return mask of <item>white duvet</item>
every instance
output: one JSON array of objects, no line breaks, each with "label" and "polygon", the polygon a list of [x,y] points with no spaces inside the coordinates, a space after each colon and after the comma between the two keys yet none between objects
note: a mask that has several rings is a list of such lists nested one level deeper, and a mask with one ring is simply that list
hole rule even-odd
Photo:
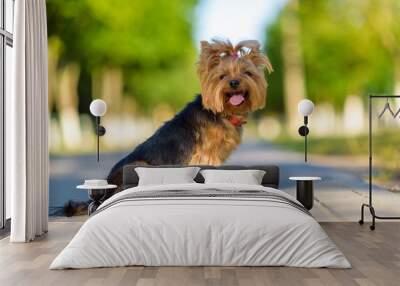
[{"label": "white duvet", "polygon": [[257,190],[279,195],[298,203],[293,197],[278,190],[261,186],[230,184],[195,184],[187,184],[137,187],[129,189],[115,195],[103,203],[99,208],[99,212],[87,220],[72,240],[51,264],[49,269],[105,267],[136,265],[157,266],[278,266],[350,268],[350,264],[313,217],[291,205],[272,200],[265,200],[261,198],[231,197],[192,197],[154,198],[134,200],[122,200],[140,192],[152,191],[185,190],[204,192],[211,189],[221,191]]}]

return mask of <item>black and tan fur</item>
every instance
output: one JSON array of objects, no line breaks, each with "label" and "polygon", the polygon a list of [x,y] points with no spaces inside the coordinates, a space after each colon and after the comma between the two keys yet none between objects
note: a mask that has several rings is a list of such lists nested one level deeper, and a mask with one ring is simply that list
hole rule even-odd
[{"label": "black and tan fur", "polygon": [[[107,178],[108,182],[119,186],[117,192],[121,190],[123,166],[128,164],[169,165],[221,165],[241,142],[242,125],[246,120],[248,113],[264,107],[267,93],[267,83],[265,79],[265,70],[271,72],[272,68],[268,59],[260,50],[260,44],[256,41],[244,41],[234,46],[228,41],[214,40],[210,43],[205,41],[201,42],[201,52],[197,69],[201,87],[201,93],[173,118],[165,123],[150,137],[144,142],[138,146],[128,155],[115,164]],[[245,100],[239,105],[230,104],[230,98],[239,92]]]},{"label": "black and tan fur", "polygon": [[[112,169],[107,179],[111,184],[122,185],[122,169],[125,164],[170,165],[220,165],[240,143],[242,126],[249,112],[265,107],[267,84],[265,78],[265,69],[271,72],[272,68],[268,59],[260,50],[260,44],[256,41],[244,41],[235,46],[228,41],[214,40],[210,43],[205,41],[201,42],[201,52],[198,67],[198,73],[201,84],[201,95],[199,95],[172,119],[159,128],[151,137],[137,147],[128,155],[117,163]],[[232,106],[229,102],[229,95],[239,89],[246,95],[246,99],[240,106]],[[233,89],[230,83],[233,79],[240,82],[239,87]],[[232,118],[239,122],[239,124],[232,123]]]}]

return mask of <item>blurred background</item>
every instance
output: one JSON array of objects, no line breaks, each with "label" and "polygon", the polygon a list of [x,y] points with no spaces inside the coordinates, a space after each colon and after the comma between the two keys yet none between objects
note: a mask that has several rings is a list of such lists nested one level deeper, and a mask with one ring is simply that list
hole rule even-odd
[{"label": "blurred background", "polygon": [[[396,0],[247,0],[112,0],[47,0],[49,47],[49,94],[51,165],[50,200],[51,213],[56,213],[67,199],[83,199],[86,195],[73,190],[83,179],[103,177],[114,163],[155,131],[160,124],[169,119],[200,91],[195,70],[200,40],[210,40],[214,37],[227,38],[235,43],[245,39],[256,39],[260,41],[274,68],[274,72],[267,76],[269,85],[266,109],[252,114],[252,120],[245,126],[244,147],[234,163],[252,163],[251,158],[260,158],[257,152],[264,154],[267,161],[270,150],[280,150],[282,155],[303,151],[303,139],[296,133],[303,120],[297,112],[297,103],[306,97],[315,103],[315,110],[310,119],[310,150],[315,162],[340,168],[350,168],[363,178],[368,161],[368,93],[400,94],[400,1]],[[379,114],[387,101],[383,100],[374,104],[374,156],[377,168],[375,174],[377,182],[396,191],[400,176],[399,167],[399,136],[400,118],[393,119],[388,113],[379,120],[375,114]],[[106,100],[109,109],[101,121],[108,131],[101,139],[102,162],[97,163],[94,154],[96,148],[93,117],[89,114],[89,103],[96,98]],[[396,112],[400,107],[400,101],[390,101],[392,107]],[[304,166],[299,165],[295,171],[301,170]]]}]

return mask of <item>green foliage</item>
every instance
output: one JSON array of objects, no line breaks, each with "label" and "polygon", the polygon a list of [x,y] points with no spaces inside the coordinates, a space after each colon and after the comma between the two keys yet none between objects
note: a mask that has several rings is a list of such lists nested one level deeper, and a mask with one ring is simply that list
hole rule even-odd
[{"label": "green foliage", "polygon": [[[369,0],[336,0],[326,1],[300,0],[297,13],[300,23],[300,32],[301,46],[304,65],[307,96],[316,102],[331,102],[337,107],[342,106],[346,97],[351,94],[362,94],[371,92],[388,93],[393,92],[395,81],[395,69],[398,52],[396,47],[400,45],[400,20],[399,16],[400,9],[399,0],[385,0],[381,1]],[[276,21],[267,31],[267,45],[276,73],[274,80],[280,81],[271,83],[271,88],[275,88],[274,97],[283,98],[282,71],[281,40],[280,33],[281,21],[285,14],[285,8]],[[281,105],[275,105],[281,109]]]},{"label": "green foliage", "polygon": [[267,34],[266,54],[269,57],[274,70],[270,75],[267,75],[268,84],[268,90],[267,105],[268,111],[272,111],[277,113],[281,113],[281,115],[284,110],[283,93],[283,66],[281,50],[281,46],[282,42],[280,30],[280,22],[279,20],[274,23],[268,27]]},{"label": "green foliage", "polygon": [[181,63],[168,69],[148,70],[140,71],[134,70],[129,73],[127,79],[127,86],[129,90],[136,90],[135,99],[141,107],[148,111],[152,111],[154,107],[162,103],[166,103],[177,111],[188,102],[194,98],[196,92],[200,90],[198,86],[195,68],[194,59],[185,63]]},{"label": "green foliage", "polygon": [[[140,0],[47,0],[48,27],[50,39],[57,38],[62,42],[60,64],[75,61],[85,66],[83,70],[93,70],[100,67],[114,66],[121,67],[125,75],[125,92],[138,98],[138,102],[148,105],[147,98],[151,99],[158,91],[162,102],[180,105],[191,95],[196,91],[195,78],[192,70],[188,73],[188,66],[194,67],[195,61],[195,50],[192,39],[192,27],[190,20],[197,0],[160,0],[156,1]],[[169,87],[171,78],[178,79],[186,84],[186,88],[181,91],[176,89],[177,85]],[[83,85],[91,86],[85,77],[80,79],[85,81]],[[131,74],[135,74],[135,80],[131,81]],[[88,96],[86,93],[79,96]]]}]

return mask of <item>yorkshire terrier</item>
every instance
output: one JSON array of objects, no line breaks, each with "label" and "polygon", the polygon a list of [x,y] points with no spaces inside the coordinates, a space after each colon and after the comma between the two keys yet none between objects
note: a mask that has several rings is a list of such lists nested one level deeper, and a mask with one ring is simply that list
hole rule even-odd
[{"label": "yorkshire terrier", "polygon": [[213,42],[201,41],[201,52],[197,70],[201,85],[201,93],[171,120],[166,122],[150,137],[117,163],[110,172],[107,179],[111,184],[122,185],[122,167],[128,164],[167,165],[220,165],[240,143],[242,127],[249,113],[265,106],[267,91],[267,83],[265,77],[265,70],[272,73],[272,66],[266,55],[261,52],[259,43],[253,40],[243,41],[234,46],[229,41],[211,40]]},{"label": "yorkshire terrier", "polygon": [[[197,70],[201,85],[201,93],[181,111],[163,125],[150,137],[117,163],[110,172],[107,179],[109,183],[117,185],[116,193],[122,190],[122,177],[123,167],[128,164],[147,165],[220,165],[240,143],[243,123],[244,125],[249,113],[265,106],[267,91],[267,83],[265,77],[265,70],[272,73],[272,67],[268,58],[261,52],[259,43],[253,40],[243,41],[234,46],[228,41],[214,40],[210,43],[206,41],[201,41],[201,52]],[[77,207],[70,202],[63,208],[67,216],[77,214]]]}]

